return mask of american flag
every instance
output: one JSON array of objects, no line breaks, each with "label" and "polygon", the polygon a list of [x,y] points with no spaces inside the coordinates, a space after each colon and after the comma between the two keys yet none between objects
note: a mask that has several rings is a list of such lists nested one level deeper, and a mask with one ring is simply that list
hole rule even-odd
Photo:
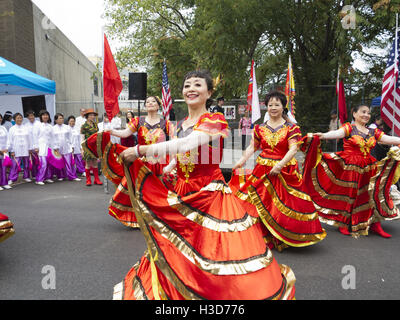
[{"label": "american flag", "polygon": [[162,84],[162,97],[163,111],[163,115],[166,120],[169,120],[169,114],[172,108],[172,101],[170,87],[168,81],[167,69],[165,59],[163,63]]},{"label": "american flag", "polygon": [[400,135],[400,92],[399,69],[399,63],[398,59],[399,45],[398,37],[396,34],[396,38],[393,43],[391,51],[389,56],[384,76],[382,88],[381,107],[381,114],[382,118],[387,125],[394,129],[394,132],[396,135]]}]

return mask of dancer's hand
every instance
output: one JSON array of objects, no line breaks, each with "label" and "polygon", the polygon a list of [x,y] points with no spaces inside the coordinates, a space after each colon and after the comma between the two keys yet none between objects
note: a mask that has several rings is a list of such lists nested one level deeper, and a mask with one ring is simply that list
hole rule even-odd
[{"label": "dancer's hand", "polygon": [[320,132],[312,134],[315,136],[318,136],[322,141],[324,138],[324,134]]},{"label": "dancer's hand", "polygon": [[274,176],[279,174],[281,172],[282,168],[280,165],[275,165],[271,170],[269,174],[270,176]]},{"label": "dancer's hand", "polygon": [[242,158],[242,159],[239,160],[232,169],[233,171],[239,168],[242,168],[243,166],[246,162],[246,160]]},{"label": "dancer's hand", "polygon": [[136,152],[135,151],[135,147],[131,147],[123,151],[120,155],[121,160],[127,165],[129,165],[135,161],[138,157]]}]

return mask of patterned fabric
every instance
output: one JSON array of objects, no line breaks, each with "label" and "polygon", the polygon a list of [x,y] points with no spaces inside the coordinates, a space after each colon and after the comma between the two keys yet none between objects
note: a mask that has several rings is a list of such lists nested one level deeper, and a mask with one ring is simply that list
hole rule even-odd
[{"label": "patterned fabric", "polygon": [[[84,135],[84,139],[86,140],[91,136],[99,131],[98,129],[98,125],[96,123],[90,124],[87,120],[81,127],[81,131],[79,132]],[[96,158],[92,155],[86,151],[84,151],[83,159],[86,161],[91,160],[96,160]]]},{"label": "patterned fabric", "polygon": [[[255,210],[247,210],[226,184],[218,164],[193,163],[193,169],[189,174],[189,184],[184,170],[178,169],[178,181],[174,190],[169,190],[142,160],[138,159],[126,169],[127,192],[130,196],[140,229],[145,238],[148,249],[140,261],[128,272],[123,281],[114,288],[114,299],[170,299],[174,300],[189,299],[235,300],[258,299],[293,299],[295,291],[295,276],[289,267],[278,264],[263,240],[259,218]],[[206,113],[193,128],[221,138],[226,135],[228,126],[222,115],[212,116]],[[110,157],[117,157],[118,150],[112,148],[106,157],[109,163],[115,163],[114,172],[122,171]],[[213,149],[212,145],[199,146],[198,150],[203,149]],[[92,144],[92,151],[104,143]],[[188,164],[181,162],[178,157],[178,166]],[[208,155],[204,155],[204,160],[208,159]]]},{"label": "patterned fabric", "polygon": [[321,153],[319,137],[310,135],[304,138],[305,143],[301,146],[306,155],[303,173],[306,188],[320,214],[320,220],[327,224],[346,228],[355,237],[368,234],[368,230],[372,223],[384,220],[399,219],[399,211],[390,198],[390,186],[398,180],[400,174],[399,163],[400,153],[398,149],[389,151],[387,158],[378,162],[369,152],[384,133],[378,129],[373,129],[366,135],[358,131],[356,127],[347,123],[343,126],[347,135],[344,139],[344,150],[336,153]]},{"label": "patterned fabric", "polygon": [[[324,239],[326,234],[319,221],[318,213],[315,209],[311,199],[303,189],[303,182],[295,157],[288,162],[278,175],[269,175],[272,168],[282,160],[293,144],[301,144],[301,132],[299,126],[286,123],[274,129],[265,124],[255,126],[253,135],[256,148],[261,148],[262,152],[257,159],[257,164],[249,177],[242,178],[246,183],[240,187],[237,193],[238,197],[251,203],[256,207],[265,227],[266,240],[279,250],[289,246],[299,247],[312,245]],[[240,178],[232,180],[239,182]]]}]

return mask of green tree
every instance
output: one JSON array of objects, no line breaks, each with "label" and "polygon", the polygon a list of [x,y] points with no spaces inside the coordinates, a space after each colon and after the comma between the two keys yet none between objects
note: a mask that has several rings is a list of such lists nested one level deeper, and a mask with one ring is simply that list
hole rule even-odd
[{"label": "green tree", "polygon": [[[251,59],[256,61],[257,79],[261,97],[272,88],[285,83],[288,57],[292,57],[296,87],[296,118],[305,131],[323,130],[320,124],[328,123],[330,110],[336,107],[335,85],[339,64],[349,94],[349,107],[378,93],[386,59],[384,53],[376,50],[387,48],[394,30],[394,12],[399,11],[398,4],[387,0],[376,1],[370,0],[345,1],[333,0],[212,0],[108,0],[106,15],[111,21],[109,30],[113,36],[125,41],[125,45],[117,55],[120,65],[130,65],[145,66],[149,76],[149,91],[158,95],[161,91],[161,74],[163,58],[167,59],[171,89],[174,98],[180,98],[182,76],[188,71],[197,68],[208,68],[215,77],[220,76],[222,80],[216,90],[216,95],[222,94],[228,98],[246,98]],[[353,15],[341,9],[352,4],[355,9],[355,25],[347,29],[345,21]],[[356,57],[363,58],[368,66],[366,70],[355,70],[352,66]]]}]

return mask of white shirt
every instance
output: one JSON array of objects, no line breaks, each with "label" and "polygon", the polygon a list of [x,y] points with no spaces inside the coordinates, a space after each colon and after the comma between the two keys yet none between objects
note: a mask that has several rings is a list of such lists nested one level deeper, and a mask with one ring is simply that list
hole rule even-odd
[{"label": "white shirt", "polygon": [[29,129],[23,125],[15,125],[10,128],[9,132],[8,143],[8,151],[15,153],[15,157],[25,157],[29,156],[29,150],[32,150],[32,138]]},{"label": "white shirt", "polygon": [[33,123],[28,120],[28,121],[24,123],[24,127],[25,125],[28,129],[31,135],[32,139],[32,149],[38,149],[38,138],[40,127],[40,121],[36,120]]},{"label": "white shirt", "polygon": [[53,132],[54,138],[53,149],[58,149],[61,155],[72,153],[72,144],[71,146],[72,131],[70,126],[64,124],[60,125],[57,124],[53,126]]},{"label": "white shirt", "polygon": [[74,127],[70,127],[71,129],[71,145],[73,149],[73,153],[76,154],[80,154],[81,152],[81,137],[80,130],[78,130],[76,124]]},{"label": "white shirt", "polygon": [[113,125],[111,124],[113,123],[108,122],[104,123],[106,122],[101,122],[98,124],[99,132],[109,129],[114,129]]},{"label": "white shirt", "polygon": [[42,122],[44,123],[40,123],[39,129],[38,140],[39,152],[39,156],[47,156],[48,152],[48,148],[52,148],[53,138],[53,127],[50,123],[46,123]]},{"label": "white shirt", "polygon": [[[122,127],[122,120],[118,117],[117,116],[113,118],[111,122],[112,129],[120,130]],[[111,142],[114,143],[120,143],[120,139],[119,137],[111,136],[110,139]]]},{"label": "white shirt", "polygon": [[80,132],[81,126],[85,123],[87,119],[85,117],[79,116],[78,116],[75,121],[75,127],[78,131],[79,132]]},{"label": "white shirt", "polygon": [[0,151],[6,150],[7,149],[8,135],[8,131],[4,126],[0,125]]},{"label": "white shirt", "polygon": [[2,125],[9,131],[10,129],[13,125],[11,121],[4,121],[6,122]]}]

